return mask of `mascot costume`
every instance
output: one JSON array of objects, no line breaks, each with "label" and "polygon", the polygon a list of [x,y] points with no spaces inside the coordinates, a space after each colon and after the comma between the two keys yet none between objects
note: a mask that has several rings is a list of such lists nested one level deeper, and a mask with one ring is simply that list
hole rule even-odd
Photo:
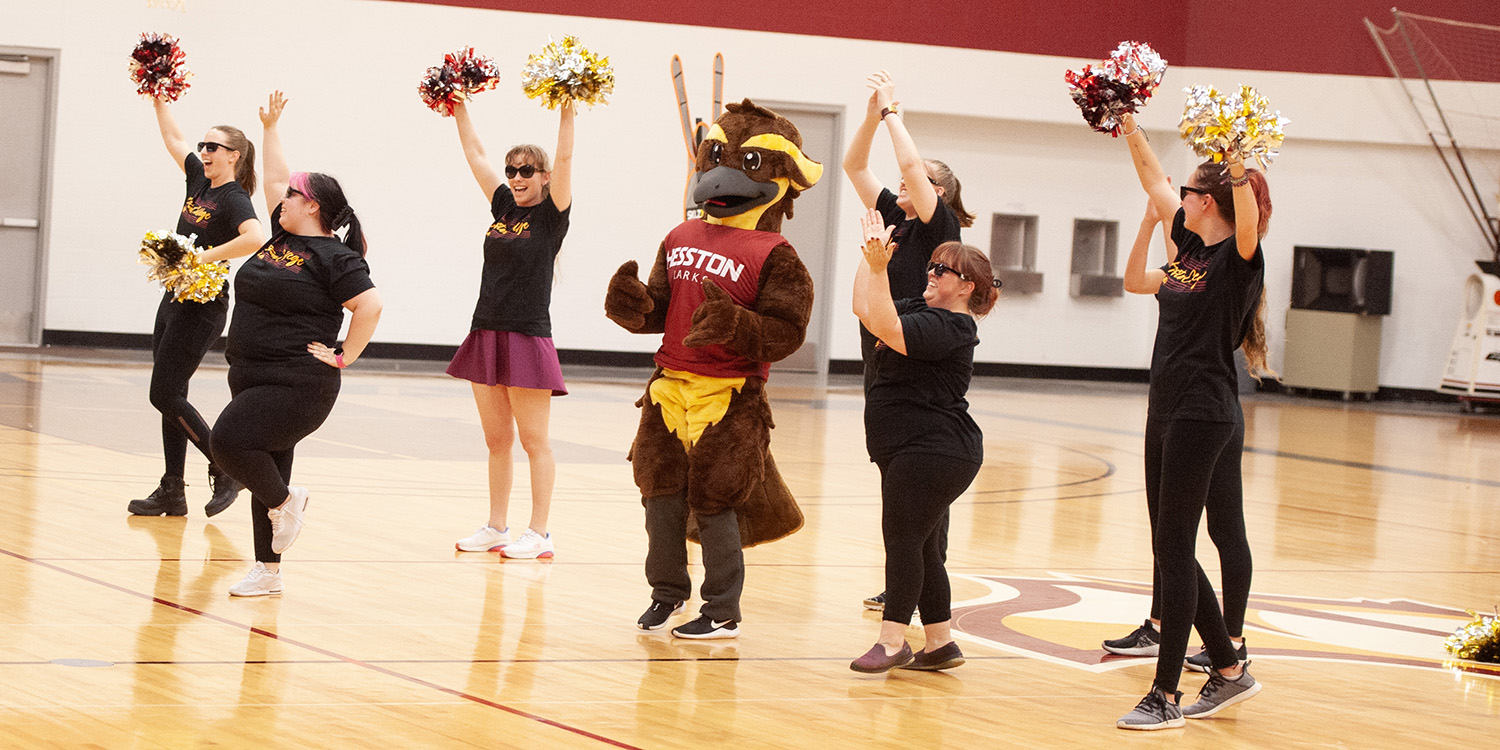
[{"label": "mascot costume", "polygon": [[705,219],[685,221],[663,240],[646,284],[640,282],[636,261],[625,262],[611,279],[605,303],[606,316],[633,333],[664,335],[655,357],[657,367],[640,402],[643,416],[629,455],[645,509],[649,545],[646,566],[653,602],[638,624],[644,630],[657,630],[691,595],[686,542],[692,538],[701,543],[704,569],[701,617],[671,630],[674,636],[686,638],[731,638],[737,636],[744,574],[742,547],[773,541],[800,529],[803,519],[768,450],[772,419],[764,388],[770,364],[794,353],[804,340],[813,304],[813,282],[796,252],[779,232],[783,218],[791,218],[793,199],[820,179],[822,166],[801,154],[801,135],[789,120],[748,100],[729,106],[709,129],[697,151],[695,201],[703,204]]}]

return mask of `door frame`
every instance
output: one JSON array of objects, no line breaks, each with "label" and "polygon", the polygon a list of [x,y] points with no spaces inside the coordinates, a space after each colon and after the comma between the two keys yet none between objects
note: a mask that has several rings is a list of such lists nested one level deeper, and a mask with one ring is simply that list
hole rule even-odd
[{"label": "door frame", "polygon": [[828,376],[832,347],[832,290],[817,293],[818,288],[826,289],[837,281],[837,247],[842,189],[842,164],[844,148],[846,106],[772,99],[754,99],[758,104],[785,116],[795,123],[795,114],[799,112],[832,116],[832,153],[818,156],[824,168],[817,187],[829,190],[829,217],[823,251],[826,279],[814,279],[814,307],[809,325],[810,338],[820,343],[821,350],[814,363],[817,376]]},{"label": "door frame", "polygon": [[44,88],[44,120],[41,145],[42,151],[39,191],[37,243],[38,247],[34,280],[35,298],[35,313],[32,326],[30,347],[42,347],[47,305],[47,283],[49,272],[54,166],[62,50],[54,48],[40,48],[0,44],[0,55],[45,59],[48,63],[48,80]]}]

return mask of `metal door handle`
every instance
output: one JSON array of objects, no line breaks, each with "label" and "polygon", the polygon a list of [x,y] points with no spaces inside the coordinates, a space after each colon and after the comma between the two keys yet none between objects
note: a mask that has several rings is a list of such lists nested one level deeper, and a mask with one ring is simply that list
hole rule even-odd
[{"label": "metal door handle", "polygon": [[0,226],[6,227],[25,228],[29,228],[34,229],[39,227],[39,221],[36,219],[8,218],[0,219]]}]

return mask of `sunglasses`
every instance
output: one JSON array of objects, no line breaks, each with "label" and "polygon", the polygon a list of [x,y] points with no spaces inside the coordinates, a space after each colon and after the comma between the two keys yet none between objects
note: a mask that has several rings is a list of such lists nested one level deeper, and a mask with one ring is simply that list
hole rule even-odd
[{"label": "sunglasses", "polygon": [[519,167],[507,165],[504,169],[504,173],[508,179],[513,179],[518,175],[524,179],[528,179],[534,176],[538,170],[535,166],[527,164]]},{"label": "sunglasses", "polygon": [[226,145],[213,142],[199,142],[196,149],[200,152],[216,153],[220,148],[229,151],[238,151]]},{"label": "sunglasses", "polygon": [[[952,273],[963,281],[972,281],[960,271],[940,262],[930,262],[927,267],[927,272],[933,275],[937,278],[941,278],[945,274]],[[997,289],[1001,288],[1003,285],[1002,279],[996,278],[992,280],[992,286]]]},{"label": "sunglasses", "polygon": [[286,193],[286,197],[299,196],[305,199],[309,198],[306,194],[292,187],[288,187]]},{"label": "sunglasses", "polygon": [[1180,186],[1180,199],[1185,200],[1189,194],[1206,195],[1204,196],[1211,195],[1209,191],[1192,187],[1187,185]]}]

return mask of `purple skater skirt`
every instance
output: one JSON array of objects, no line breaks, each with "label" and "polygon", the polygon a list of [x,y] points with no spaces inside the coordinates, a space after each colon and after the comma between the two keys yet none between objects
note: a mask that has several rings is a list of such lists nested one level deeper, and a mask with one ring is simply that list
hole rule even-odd
[{"label": "purple skater skirt", "polygon": [[535,337],[517,333],[477,329],[470,332],[452,360],[446,371],[449,375],[483,385],[493,386],[498,385],[551,391],[555,397],[567,394],[557,355],[551,338]]}]

